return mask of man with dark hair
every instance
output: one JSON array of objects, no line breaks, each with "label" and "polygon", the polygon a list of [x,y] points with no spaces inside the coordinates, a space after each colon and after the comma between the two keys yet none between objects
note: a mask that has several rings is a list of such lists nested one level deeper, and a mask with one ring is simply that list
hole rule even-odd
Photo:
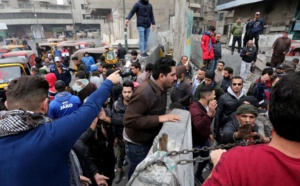
[{"label": "man with dark hair", "polygon": [[299,59],[298,58],[294,58],[292,61],[293,64],[297,67],[299,63]]},{"label": "man with dark hair", "polygon": [[237,22],[233,24],[231,28],[231,33],[233,37],[231,48],[231,54],[233,55],[235,47],[236,42],[238,42],[238,53],[240,53],[241,49],[242,36],[243,32],[244,26],[241,21],[241,19],[239,16],[236,21]]},{"label": "man with dark hair", "polygon": [[186,69],[185,65],[179,65],[181,66],[176,66],[176,73],[177,81],[172,90],[170,94],[170,97],[172,102],[179,102],[182,104],[182,108],[186,110],[188,109],[192,95],[192,87],[188,80],[186,78],[185,80],[185,75]]},{"label": "man with dark hair", "polygon": [[57,78],[57,80],[61,80],[65,82],[66,86],[69,86],[69,84],[71,81],[71,75],[69,69],[69,68],[63,66],[63,65],[60,60],[60,57],[55,57],[55,63],[50,69],[50,73],[54,73]]},{"label": "man with dark hair", "polygon": [[148,65],[147,63],[145,70],[148,74],[148,76],[149,74],[148,79],[152,73],[153,69],[153,64],[149,63]]},{"label": "man with dark hair", "polygon": [[271,80],[273,73],[273,69],[271,68],[265,68],[262,72],[262,74],[260,78],[255,81],[255,82],[250,85],[249,92],[252,87],[252,93],[248,95],[253,95],[259,102],[267,100],[267,94],[269,94],[269,92],[267,93],[265,89],[270,88],[271,88],[272,84]]},{"label": "man with dark hair", "polygon": [[191,81],[193,77],[193,70],[188,58],[185,54],[184,56],[182,56],[180,61],[178,65],[178,66],[183,65],[186,67],[185,78],[189,78]]},{"label": "man with dark hair", "polygon": [[215,69],[215,75],[216,73],[215,78],[215,82],[219,84],[222,80],[223,79],[224,71],[225,62],[223,61],[219,61],[217,67],[217,69]]},{"label": "man with dark hair", "polygon": [[58,80],[55,84],[55,88],[57,92],[53,101],[51,101],[49,105],[48,116],[49,117],[52,119],[57,119],[70,114],[76,110],[81,106],[81,102],[80,99],[76,96],[71,95],[68,91],[67,93],[67,88],[64,82],[60,80]]},{"label": "man with dark hair", "polygon": [[255,39],[255,45],[258,53],[259,49],[259,36],[262,32],[264,28],[264,22],[262,18],[260,18],[260,12],[256,12],[252,22],[251,22],[249,26],[250,28],[249,40],[251,40]]},{"label": "man with dark hair", "polygon": [[223,126],[227,123],[228,119],[232,113],[236,111],[236,110],[239,105],[239,100],[245,96],[242,90],[243,86],[243,80],[241,77],[237,76],[232,78],[232,82],[230,87],[227,89],[227,93],[226,93],[219,98],[218,103],[214,124],[214,128],[213,133],[215,138],[219,143],[220,141],[220,135],[222,134],[222,130]]},{"label": "man with dark hair", "polygon": [[122,66],[125,65],[125,61],[123,60],[125,60],[126,50],[122,45],[121,43],[118,44],[117,53],[117,57],[119,61],[122,65]]},{"label": "man with dark hair", "polygon": [[140,77],[142,73],[141,71],[141,67],[140,63],[136,62],[134,63],[132,63],[130,69],[131,67],[131,71],[134,77],[135,76],[136,76],[136,80],[140,85],[143,81],[144,80]]},{"label": "man with dark hair", "polygon": [[211,61],[214,57],[214,52],[213,43],[214,45],[216,41],[215,36],[215,32],[216,28],[214,26],[210,26],[208,29],[208,31],[206,31],[202,37],[201,43],[202,53],[203,64],[208,70],[209,64],[210,66]]},{"label": "man with dark hair", "polygon": [[95,64],[95,61],[93,57],[88,54],[90,53],[86,52],[85,53],[83,59],[82,57],[82,61],[86,66],[89,73],[90,71],[90,69],[91,65]]},{"label": "man with dark hair", "polygon": [[61,52],[57,47],[55,44],[54,49],[54,57],[58,57],[61,58],[62,56]]},{"label": "man with dark hair", "polygon": [[91,83],[95,85],[97,89],[100,87],[104,80],[102,74],[100,74],[98,70],[98,66],[96,65],[92,65],[91,67],[90,82]]},{"label": "man with dark hair", "polygon": [[246,30],[245,33],[243,40],[243,47],[246,47],[246,45],[249,39],[250,35],[250,28],[252,20],[252,18],[248,18],[247,21],[247,23],[245,29]]},{"label": "man with dark hair", "polygon": [[[214,185],[218,186],[225,185],[266,185],[279,186],[283,185],[296,186],[300,184],[300,177],[298,176],[300,173],[299,165],[300,161],[300,134],[299,136],[300,127],[299,123],[300,117],[300,104],[299,106],[300,99],[299,95],[300,87],[300,73],[291,73],[283,77],[273,88],[270,101],[270,105],[269,116],[274,128],[271,142],[269,144],[252,146],[250,147],[237,147],[225,153],[225,150],[219,150],[211,152],[211,158],[215,168],[214,169],[209,179],[205,182],[203,186]],[[257,177],[257,179],[253,179],[253,177]],[[282,175],[280,176],[273,176],[275,175]]]},{"label": "man with dark hair", "polygon": [[[69,154],[72,147],[81,134],[88,128],[94,119],[99,113],[103,104],[106,100],[114,83],[118,83],[119,79],[117,72],[107,78],[103,84],[80,109],[65,117],[52,121],[48,118],[44,116],[48,111],[48,98],[47,94],[49,85],[45,79],[35,76],[26,76],[10,81],[7,91],[7,100],[5,104],[9,111],[1,111],[0,130],[0,149],[1,153],[0,160],[1,164],[0,169],[2,185],[70,185],[75,181],[70,178],[79,179],[79,177],[74,177],[69,174],[75,170],[70,169],[69,158]],[[54,172],[56,176],[48,176],[53,174]],[[23,160],[26,156],[26,161]]]},{"label": "man with dark hair", "polygon": [[152,29],[154,32],[155,28],[155,22],[152,5],[149,2],[149,0],[139,0],[139,1],[135,3],[135,4],[126,18],[125,25],[126,28],[129,22],[129,21],[133,16],[136,12],[137,20],[137,27],[139,35],[139,46],[140,52],[143,57],[147,57],[148,56],[146,52],[147,47],[147,43],[150,31],[150,27],[152,23]]},{"label": "man with dark hair", "polygon": [[233,75],[233,69],[230,67],[225,67],[223,73],[223,78],[221,82],[220,80],[219,86],[224,90],[222,91],[227,92],[228,88],[229,86],[230,88],[232,80],[231,79]]},{"label": "man with dark hair", "polygon": [[220,40],[221,38],[221,34],[217,33],[219,34],[216,34],[216,42],[217,43],[213,44],[214,52],[214,56],[213,60],[210,65],[209,68],[209,70],[214,70],[212,71],[216,70],[218,62],[219,62],[220,59],[221,61],[222,55],[222,45]]},{"label": "man with dark hair", "polygon": [[[199,100],[192,103],[189,110],[191,114],[192,126],[192,130],[193,148],[201,148],[205,146],[208,147],[210,146],[209,141],[209,137],[211,133],[211,129],[210,128],[214,117],[216,113],[217,102],[215,99],[215,92],[213,87],[209,86],[202,86],[200,90],[200,98]],[[199,162],[195,176],[201,183],[205,182],[202,176],[202,171],[208,162],[209,161]],[[199,156],[203,157],[207,157],[209,156],[209,152],[207,151],[203,151],[198,153],[194,153],[194,157]]]},{"label": "man with dark hair", "polygon": [[175,61],[170,59],[162,58],[155,63],[152,74],[148,82],[142,84],[136,89],[125,112],[123,123],[125,128],[123,136],[126,142],[127,155],[130,161],[130,167],[128,175],[129,180],[137,165],[147,156],[147,155],[152,145],[154,138],[159,132],[164,122],[175,122],[179,120],[179,116],[172,114],[166,114],[167,98],[166,90],[172,87],[177,78],[176,77]]},{"label": "man with dark hair", "polygon": [[209,86],[213,87],[215,91],[216,99],[217,101],[224,93],[224,92],[217,84],[214,80],[215,78],[215,72],[213,71],[206,71],[205,76],[204,82],[203,82],[197,87],[196,92],[194,96],[194,100],[196,101],[200,99],[200,94],[201,90],[200,92],[202,86]]},{"label": "man with dark hair", "polygon": [[40,44],[36,43],[36,49],[37,55],[38,57],[42,57],[42,50],[39,45]]},{"label": "man with dark hair", "polygon": [[77,56],[74,56],[71,58],[74,64],[77,68],[77,71],[83,71],[85,72],[87,77],[89,76],[89,72],[86,65],[80,60],[79,59]]},{"label": "man with dark hair", "polygon": [[118,99],[113,105],[113,112],[111,120],[111,122],[115,127],[115,134],[118,146],[117,161],[118,159],[117,165],[117,169],[115,181],[117,183],[119,183],[123,177],[124,173],[122,167],[123,167],[123,163],[125,159],[126,152],[125,151],[125,145],[123,137],[123,133],[124,127],[123,122],[124,114],[131,98],[134,90],[134,86],[132,82],[127,80],[123,82],[122,95],[120,95]]},{"label": "man with dark hair", "polygon": [[195,95],[197,87],[203,82],[205,78],[205,74],[207,70],[204,68],[200,68],[202,69],[199,69],[196,77],[194,78],[192,86],[192,94]]},{"label": "man with dark hair", "polygon": [[289,52],[291,44],[291,40],[292,39],[288,38],[288,33],[289,32],[285,31],[282,37],[277,38],[273,44],[272,49],[273,52],[271,60],[271,64],[273,68],[275,68],[279,65],[285,61],[285,55]]}]

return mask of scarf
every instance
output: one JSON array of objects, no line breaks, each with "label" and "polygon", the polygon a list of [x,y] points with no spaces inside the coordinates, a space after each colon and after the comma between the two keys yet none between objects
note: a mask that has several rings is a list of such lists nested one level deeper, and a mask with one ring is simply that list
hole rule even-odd
[{"label": "scarf", "polygon": [[88,79],[80,79],[76,80],[76,81],[72,87],[74,91],[79,92],[89,83]]},{"label": "scarf", "polygon": [[46,123],[51,122],[50,118],[46,117],[39,113],[34,113],[29,111],[19,110],[12,110],[10,111],[1,111],[0,114],[0,137],[2,137],[22,133],[20,132],[25,132],[34,128],[35,128],[40,125]]}]

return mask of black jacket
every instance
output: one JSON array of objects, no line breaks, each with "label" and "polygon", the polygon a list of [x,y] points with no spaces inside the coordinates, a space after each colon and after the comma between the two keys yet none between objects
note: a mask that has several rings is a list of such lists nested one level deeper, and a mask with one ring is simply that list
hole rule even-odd
[{"label": "black jacket", "polygon": [[[257,52],[255,47],[253,45],[253,48],[251,49],[247,47],[245,47],[243,48],[241,53],[240,55],[242,58],[242,60],[249,63],[254,61],[255,62],[256,62],[257,56]],[[251,53],[248,57],[246,54],[247,52],[251,52]]]},{"label": "black jacket", "polygon": [[175,84],[171,93],[170,97],[172,102],[180,102],[183,106],[187,107],[189,106],[192,95],[192,86],[185,78],[183,81],[182,80],[178,86],[175,82]]},{"label": "black jacket", "polygon": [[229,86],[231,85],[232,81],[231,79],[225,79],[225,78],[221,81],[220,86],[223,90],[225,93],[226,93]]},{"label": "black jacket", "polygon": [[[223,128],[223,133],[221,135],[221,143],[225,144],[230,143],[234,143],[233,135],[236,131],[237,133],[239,129],[239,124],[238,120],[234,118],[234,119],[228,122]],[[255,123],[252,132],[258,132],[258,127]],[[240,139],[235,139],[235,140],[239,140]]]},{"label": "black jacket", "polygon": [[241,94],[239,98],[235,98],[237,97],[235,96],[234,96],[232,91],[230,88],[230,91],[222,95],[218,101],[218,104],[215,117],[214,126],[214,135],[215,137],[219,142],[220,138],[220,134],[222,133],[222,129],[224,125],[228,122],[228,119],[232,113],[236,111],[236,110],[240,104],[240,103],[239,99],[246,96],[242,93]]},{"label": "black jacket", "polygon": [[151,4],[150,3],[145,1],[146,0],[139,0],[139,1],[135,3],[135,4],[128,15],[126,19],[130,20],[135,13],[136,13],[137,17],[137,27],[141,27],[148,28],[152,25],[155,25],[155,21],[153,12],[153,8]]},{"label": "black jacket", "polygon": [[86,78],[90,77],[89,76],[89,71],[88,71],[86,66],[81,60],[77,67],[77,71],[84,71],[86,75]]},{"label": "black jacket", "polygon": [[71,81],[71,75],[69,69],[69,68],[62,66],[62,73],[60,74],[58,70],[55,65],[55,63],[50,69],[50,73],[54,73],[56,75],[57,79],[57,80],[61,80],[65,82],[66,86],[70,86],[69,85]]},{"label": "black jacket", "polygon": [[119,47],[117,53],[117,57],[120,59],[125,59],[126,52],[125,48],[122,47],[122,45],[117,46]]},{"label": "black jacket", "polygon": [[[114,141],[112,125],[104,123],[102,123],[99,121],[97,125],[95,132],[89,127],[86,132],[82,134],[80,138],[75,142],[74,149],[77,155],[83,170],[83,174],[88,177],[92,180],[94,175],[97,173],[101,174],[105,172],[105,167],[100,167],[98,162],[104,162],[112,156],[114,159],[113,146]],[[109,109],[105,109],[107,116],[111,118],[111,113]],[[102,133],[101,125],[105,126],[104,127],[106,132],[106,136]],[[97,135],[97,138],[94,136]]]},{"label": "black jacket", "polygon": [[124,114],[127,106],[124,104],[123,100],[124,100],[122,95],[120,95],[118,100],[114,103],[112,111],[112,115],[111,122],[113,126],[114,124],[115,133],[115,137],[119,137],[117,138],[121,139],[123,138],[123,132],[124,128],[123,121]]}]

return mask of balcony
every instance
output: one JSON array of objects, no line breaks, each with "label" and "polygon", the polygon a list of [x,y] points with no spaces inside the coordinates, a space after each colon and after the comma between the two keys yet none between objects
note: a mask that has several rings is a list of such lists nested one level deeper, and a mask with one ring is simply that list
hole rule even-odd
[{"label": "balcony", "polygon": [[194,11],[194,15],[193,13],[194,17],[198,18],[202,18],[203,16],[202,17],[201,13],[195,13]]},{"label": "balcony", "polygon": [[191,8],[195,8],[200,9],[201,7],[201,5],[197,3],[190,3],[189,6]]}]

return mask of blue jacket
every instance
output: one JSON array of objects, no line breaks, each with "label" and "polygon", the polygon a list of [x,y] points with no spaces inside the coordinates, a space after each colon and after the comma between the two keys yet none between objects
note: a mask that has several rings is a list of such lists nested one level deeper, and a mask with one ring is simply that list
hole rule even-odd
[{"label": "blue jacket", "polygon": [[255,21],[252,21],[249,26],[250,28],[250,32],[255,35],[258,35],[264,28],[264,24],[263,19],[259,18]]},{"label": "blue jacket", "polygon": [[89,57],[84,57],[83,56],[82,61],[86,66],[88,71],[91,72],[91,65],[95,64],[94,58],[91,56],[87,56]]},{"label": "blue jacket", "polygon": [[57,119],[70,114],[75,111],[81,106],[81,102],[79,98],[76,96],[74,96],[67,92],[63,92],[56,94],[56,95],[54,100],[50,102],[48,113],[48,117],[49,117],[53,119]]},{"label": "blue jacket", "polygon": [[126,19],[130,20],[136,12],[137,18],[137,27],[141,27],[148,28],[152,25],[155,25],[155,21],[153,12],[153,8],[151,4],[150,3],[145,1],[146,0],[139,0],[139,1],[135,3],[135,4],[126,18]]},{"label": "blue jacket", "polygon": [[218,59],[221,59],[222,57],[222,46],[220,41],[216,41],[216,42],[217,43],[213,44],[214,50],[214,57]]},{"label": "blue jacket", "polygon": [[96,118],[109,95],[114,84],[110,80],[106,80],[97,91],[93,93],[85,104],[76,111],[69,115],[46,124],[38,126],[37,128],[21,133],[0,138],[0,150],[1,154],[0,159],[0,175],[1,185],[6,186],[37,186],[41,185],[46,186],[66,186],[70,185],[69,163],[69,153],[76,141],[89,127],[94,119]]},{"label": "blue jacket", "polygon": [[54,56],[56,56],[61,57],[62,55],[60,50],[54,50]]},{"label": "blue jacket", "polygon": [[61,80],[65,82],[66,86],[69,86],[69,84],[71,81],[71,75],[69,69],[69,68],[62,66],[62,72],[60,75],[57,69],[55,64],[51,66],[50,69],[50,73],[54,73],[56,76],[57,80]]}]

